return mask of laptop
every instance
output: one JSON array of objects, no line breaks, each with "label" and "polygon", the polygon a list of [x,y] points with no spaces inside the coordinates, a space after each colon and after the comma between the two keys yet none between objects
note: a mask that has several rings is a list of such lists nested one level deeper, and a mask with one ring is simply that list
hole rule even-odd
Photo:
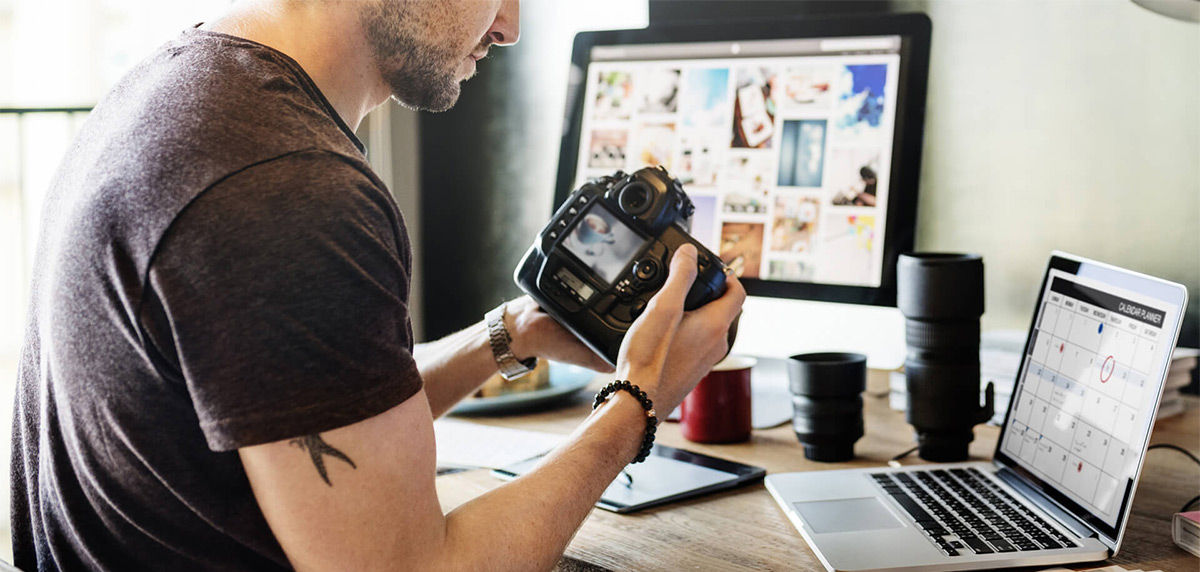
[{"label": "laptop", "polygon": [[1045,272],[1014,388],[992,461],[767,475],[765,486],[828,570],[959,570],[1050,565],[1101,560],[1116,555],[1123,537],[1187,298],[1184,286],[1055,251]]}]

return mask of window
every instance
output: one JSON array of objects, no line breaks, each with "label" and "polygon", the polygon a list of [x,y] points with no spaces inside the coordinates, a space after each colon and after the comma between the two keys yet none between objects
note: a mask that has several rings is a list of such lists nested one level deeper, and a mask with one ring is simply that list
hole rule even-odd
[{"label": "window", "polygon": [[[230,0],[194,0],[183,3],[147,0],[0,0],[0,427],[6,428],[0,441],[0,467],[7,467],[9,457],[12,397],[29,293],[29,280],[43,195],[64,153],[92,105],[131,66],[178,32],[227,6]],[[0,494],[0,558],[11,561],[9,538],[9,494]]]}]

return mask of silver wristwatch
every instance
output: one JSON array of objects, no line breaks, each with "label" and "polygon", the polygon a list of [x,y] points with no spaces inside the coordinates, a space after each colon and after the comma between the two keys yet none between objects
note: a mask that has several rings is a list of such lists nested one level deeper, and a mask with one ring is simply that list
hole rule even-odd
[{"label": "silver wristwatch", "polygon": [[499,367],[499,372],[504,379],[511,381],[529,373],[537,366],[537,357],[531,357],[524,360],[518,360],[511,350],[510,346],[512,338],[505,325],[504,319],[507,305],[507,301],[486,314],[485,319],[489,335],[489,343],[495,359]]}]

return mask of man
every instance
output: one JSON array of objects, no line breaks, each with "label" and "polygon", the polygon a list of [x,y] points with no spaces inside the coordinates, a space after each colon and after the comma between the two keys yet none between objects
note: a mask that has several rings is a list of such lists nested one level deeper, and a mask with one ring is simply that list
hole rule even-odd
[{"label": "man", "polygon": [[[535,471],[443,515],[436,496],[433,421],[503,365],[536,356],[600,367],[604,365],[524,297],[491,314],[491,320],[414,351],[407,309],[411,257],[403,220],[383,185],[368,168],[353,129],[368,111],[391,97],[420,110],[447,110],[490,47],[515,43],[519,32],[516,0],[258,0],[239,3],[226,15],[169,43],[125,77],[96,108],[52,185],[41,234],[27,339],[20,366],[13,455],[13,533],[17,564],[24,569],[543,569],[552,567],[604,488],[634,458],[648,431],[642,403],[627,391],[618,391]],[[682,302],[696,271],[695,251],[677,252],[666,284],[627,335],[615,373],[642,387],[659,412],[669,412],[727,349],[726,330],[739,311],[745,292],[733,278],[725,296],[693,312],[682,312]],[[487,328],[501,334],[493,349]]]}]

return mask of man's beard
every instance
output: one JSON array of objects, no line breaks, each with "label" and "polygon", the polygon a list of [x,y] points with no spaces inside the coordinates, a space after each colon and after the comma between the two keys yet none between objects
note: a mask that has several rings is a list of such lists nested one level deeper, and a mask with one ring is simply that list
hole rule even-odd
[{"label": "man's beard", "polygon": [[384,0],[377,2],[366,2],[360,15],[362,27],[368,43],[372,49],[377,68],[394,98],[401,104],[412,109],[438,112],[448,110],[456,103],[461,91],[459,80],[455,77],[460,59],[452,46],[438,46],[419,40],[419,31],[428,27],[418,9],[411,9],[410,3],[397,0]]}]

